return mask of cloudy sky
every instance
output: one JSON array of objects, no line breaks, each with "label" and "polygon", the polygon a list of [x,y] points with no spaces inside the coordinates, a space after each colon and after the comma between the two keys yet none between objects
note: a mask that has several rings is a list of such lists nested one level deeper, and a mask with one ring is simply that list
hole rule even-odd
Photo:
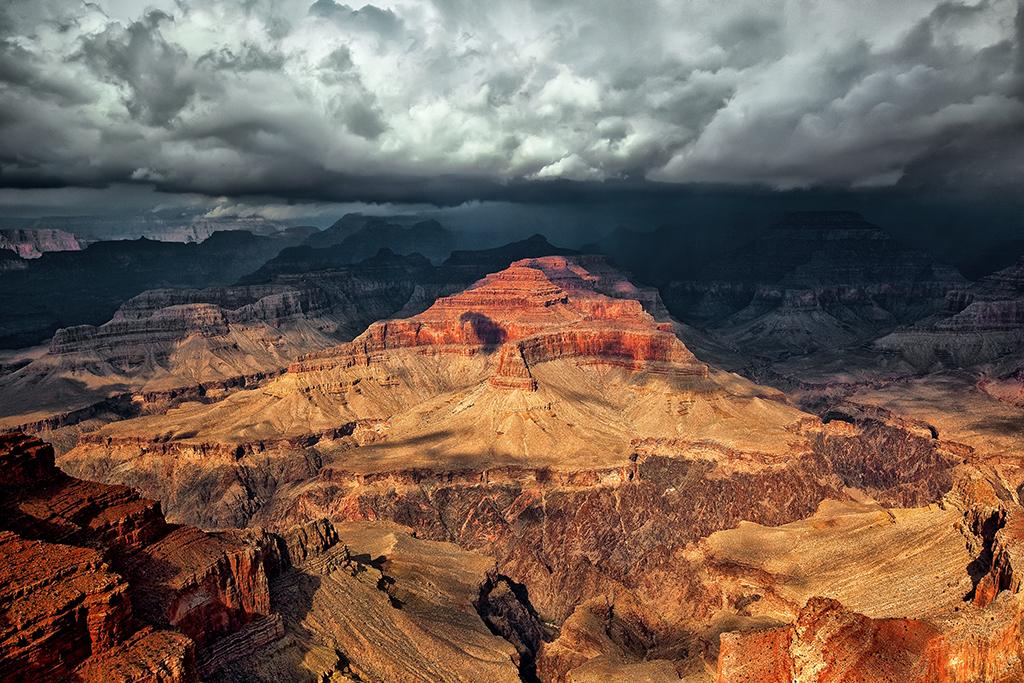
[{"label": "cloudy sky", "polygon": [[712,185],[784,191],[812,189],[965,191],[988,195],[1017,191],[1024,169],[1024,6],[1017,0],[930,1],[926,0],[637,0],[402,0],[347,4],[329,0],[155,0],[145,7],[135,0],[6,0],[0,8],[0,201],[9,205],[96,199],[126,188],[230,206],[299,202],[413,202],[452,205],[468,200],[529,200],[581,188],[593,191],[667,191]]}]

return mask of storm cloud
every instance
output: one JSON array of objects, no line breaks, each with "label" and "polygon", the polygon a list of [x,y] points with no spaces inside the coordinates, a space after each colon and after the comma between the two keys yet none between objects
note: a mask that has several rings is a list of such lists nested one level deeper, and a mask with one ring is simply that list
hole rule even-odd
[{"label": "storm cloud", "polygon": [[400,0],[361,5],[328,0],[164,0],[142,10],[129,1],[13,0],[0,9],[0,188],[98,187],[121,182],[212,196],[268,196],[300,200],[458,203],[472,198],[525,200],[577,186],[612,191],[717,184],[774,188],[970,187],[996,191],[1011,189],[1024,171],[1024,4],[1015,0],[812,2],[801,0],[714,2],[586,0]]}]

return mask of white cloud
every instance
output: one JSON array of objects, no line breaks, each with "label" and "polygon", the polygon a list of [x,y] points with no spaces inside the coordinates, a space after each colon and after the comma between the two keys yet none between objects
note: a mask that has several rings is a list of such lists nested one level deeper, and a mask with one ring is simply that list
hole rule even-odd
[{"label": "white cloud", "polygon": [[[492,183],[557,178],[594,181],[631,175],[666,182],[755,183],[781,188],[824,185],[875,186],[902,182],[929,160],[956,142],[960,154],[993,149],[1024,122],[1015,0],[989,0],[966,3],[911,0],[733,2],[650,0],[644,2],[404,0],[344,4],[333,0],[163,0],[143,15],[137,3],[114,0],[76,4],[50,0],[15,0],[0,11],[0,96],[0,160],[4,181],[19,186],[135,181],[206,193],[358,196],[393,178],[464,177]],[[964,178],[962,168],[930,169],[931,176]]]}]

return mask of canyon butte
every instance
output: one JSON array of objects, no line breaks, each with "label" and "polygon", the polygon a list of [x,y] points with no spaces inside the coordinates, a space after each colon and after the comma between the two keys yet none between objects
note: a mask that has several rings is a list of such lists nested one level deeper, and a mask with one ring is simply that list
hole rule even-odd
[{"label": "canyon butte", "polygon": [[[389,253],[309,271],[316,249],[274,260],[256,281],[216,289],[147,291],[124,303],[108,324],[62,329],[44,352],[15,363],[1,378],[7,434],[0,439],[0,544],[4,545],[0,632],[0,675],[10,680],[211,681],[990,681],[1024,681],[1020,569],[1024,556],[1020,317],[1024,278],[1019,265],[973,284],[908,252],[817,290],[791,273],[831,271],[827,262],[856,244],[868,255],[891,251],[882,234],[858,224],[843,226],[846,244],[807,249],[785,273],[757,272],[740,285],[677,282],[663,288],[679,312],[692,305],[715,311],[712,325],[674,319],[658,290],[637,285],[602,257],[567,253],[535,240],[508,250],[454,254],[441,264]],[[827,331],[835,342],[812,348],[806,342]],[[907,301],[907,307],[874,310],[878,301]],[[787,239],[804,240],[804,232],[784,224]]]}]

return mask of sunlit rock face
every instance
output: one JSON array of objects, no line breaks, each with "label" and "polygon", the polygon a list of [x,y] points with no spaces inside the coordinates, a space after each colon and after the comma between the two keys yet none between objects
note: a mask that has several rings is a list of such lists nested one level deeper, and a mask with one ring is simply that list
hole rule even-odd
[{"label": "sunlit rock face", "polygon": [[[964,611],[1015,622],[1016,585],[1008,573],[1016,546],[1010,525],[987,531],[985,505],[1015,516],[1015,503],[964,483],[984,476],[964,445],[948,442],[919,422],[897,418],[885,410],[834,411],[823,420],[794,408],[781,393],[708,366],[687,349],[656,293],[636,286],[594,257],[559,256],[519,260],[409,317],[376,322],[354,340],[304,356],[261,387],[84,432],[79,445],[61,457],[61,465],[82,476],[132,484],[165,504],[172,519],[209,527],[260,525],[282,530],[321,517],[339,524],[395,522],[424,539],[447,541],[490,555],[521,606],[495,608],[521,617],[513,627],[494,616],[525,668],[546,680],[614,680],[616,676],[716,676],[721,633],[745,634],[796,623],[806,602],[815,597],[831,598],[866,619],[921,619],[928,643],[946,642]],[[902,586],[900,599],[873,600],[877,586],[835,583],[837,573],[862,576],[878,557],[891,557],[890,586]],[[926,582],[914,577],[922,565],[902,550],[917,547],[936,571]],[[810,565],[784,553],[801,539],[804,556],[823,555]],[[539,640],[525,613],[545,624]],[[1016,653],[992,655],[1012,667]]]},{"label": "sunlit rock face", "polygon": [[707,373],[679,340],[668,323],[658,323],[645,309],[639,297],[642,291],[610,271],[600,259],[549,257],[514,262],[508,269],[488,276],[460,294],[438,299],[428,310],[412,318],[376,323],[350,345],[327,351],[292,366],[295,371],[329,367],[326,359],[354,356],[365,358],[388,351],[416,348],[446,352],[500,356],[497,377],[529,376],[529,366],[574,357],[616,362],[692,364],[694,375]]},{"label": "sunlit rock face", "polygon": [[166,523],[158,504],[130,489],[71,478],[55,467],[52,446],[19,433],[0,435],[0,579],[0,613],[0,674],[5,680],[158,681],[404,680],[426,673],[443,681],[517,681],[521,658],[531,656],[539,635],[517,648],[498,633],[539,633],[537,618],[493,571],[493,560],[446,545],[413,539],[397,526],[352,524],[338,528],[321,518],[275,533],[254,529],[212,532]]},{"label": "sunlit rock face", "polygon": [[[43,352],[12,359],[8,367],[0,366],[0,426],[71,432],[67,438],[56,437],[61,450],[75,441],[76,425],[163,411],[185,400],[211,401],[239,388],[258,386],[302,356],[353,338],[379,319],[420,313],[440,296],[460,291],[495,267],[526,256],[560,251],[537,236],[489,250],[458,252],[437,268],[420,255],[400,256],[385,249],[357,263],[318,259],[272,261],[231,287],[149,289],[124,302],[106,323],[59,328]],[[331,250],[309,249],[310,254]]]},{"label": "sunlit rock face", "polygon": [[269,590],[260,549],[207,535],[197,529],[166,524],[157,502],[144,499],[131,489],[70,478],[54,466],[54,453],[50,445],[16,433],[0,438],[0,484],[4,487],[2,544],[6,619],[0,659],[8,677],[57,679],[79,676],[87,680],[135,680],[134,675],[176,681],[196,680],[195,650],[270,612]]}]

